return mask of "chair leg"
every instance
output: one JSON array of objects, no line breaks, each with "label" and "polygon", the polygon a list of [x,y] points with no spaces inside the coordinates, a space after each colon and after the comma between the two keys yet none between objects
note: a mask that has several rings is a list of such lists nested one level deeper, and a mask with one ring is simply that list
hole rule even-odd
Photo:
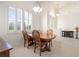
[{"label": "chair leg", "polygon": [[41,56],[42,44],[40,44],[40,56]]},{"label": "chair leg", "polygon": [[51,45],[51,40],[49,43],[49,50]]},{"label": "chair leg", "polygon": [[29,48],[29,43],[27,43],[27,48]]},{"label": "chair leg", "polygon": [[33,45],[33,41],[32,39],[32,43]]},{"label": "chair leg", "polygon": [[51,41],[51,47],[52,45],[52,39]]},{"label": "chair leg", "polygon": [[34,45],[34,54],[36,51],[36,42]]},{"label": "chair leg", "polygon": [[29,47],[29,41],[28,40],[26,41],[27,47],[28,49]]},{"label": "chair leg", "polygon": [[24,47],[26,47],[26,40],[24,40]]}]

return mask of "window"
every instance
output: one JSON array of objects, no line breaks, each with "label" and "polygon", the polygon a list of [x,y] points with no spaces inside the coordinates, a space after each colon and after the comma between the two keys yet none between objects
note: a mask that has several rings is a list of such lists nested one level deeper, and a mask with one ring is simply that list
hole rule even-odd
[{"label": "window", "polygon": [[24,11],[24,25],[26,26],[24,26],[27,31],[28,29],[28,23],[29,25],[28,20],[28,12]]},{"label": "window", "polygon": [[32,15],[33,14],[29,13],[29,19],[28,24],[29,22],[28,26],[28,30],[31,30],[32,28]]},{"label": "window", "polygon": [[32,27],[32,14],[27,12],[26,10],[24,13],[24,22],[25,28],[27,31],[31,31]]},{"label": "window", "polygon": [[9,12],[8,19],[9,17],[8,21],[9,25],[9,30],[14,30],[15,29],[16,19],[16,9],[12,7],[9,7]]},{"label": "window", "polygon": [[22,15],[22,9],[17,9],[17,30],[22,30],[22,18],[23,20]]},{"label": "window", "polygon": [[[21,9],[17,8],[17,9],[13,7],[9,7],[8,12],[8,25],[9,23],[8,30],[11,31],[19,31],[23,29],[26,29],[27,31],[31,31],[32,27],[32,13],[26,12],[28,11],[24,11]],[[23,14],[23,12],[24,12],[24,13]]]}]

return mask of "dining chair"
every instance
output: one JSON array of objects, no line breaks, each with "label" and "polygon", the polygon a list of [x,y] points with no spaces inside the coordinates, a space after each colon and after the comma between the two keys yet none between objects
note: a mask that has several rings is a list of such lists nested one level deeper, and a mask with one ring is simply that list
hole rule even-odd
[{"label": "dining chair", "polygon": [[40,30],[38,30],[41,35],[42,33],[42,31]]},{"label": "dining chair", "polygon": [[40,35],[39,31],[35,30],[33,30],[32,34],[34,41],[34,54],[36,52],[36,48],[39,47],[40,49],[40,55],[41,57],[41,53],[42,47],[40,39]]},{"label": "dining chair", "polygon": [[[52,36],[53,37],[50,42],[50,43],[52,47],[52,39],[54,39],[56,36],[54,36],[53,31],[52,29],[47,30],[47,34],[48,36]],[[54,36],[54,37],[53,36]]]},{"label": "dining chair", "polygon": [[27,44],[27,48],[29,48],[30,44],[33,43],[33,40],[31,36],[29,35],[28,35],[27,31],[22,31],[23,36],[24,40],[24,46],[25,48]]},{"label": "dining chair", "polygon": [[34,54],[36,52],[36,48],[39,47],[40,51],[40,55],[41,57],[41,52],[43,52],[42,47],[43,49],[44,44],[45,46],[47,42],[45,42],[41,41],[40,36],[40,34],[38,30],[33,30],[32,34],[34,41]]}]

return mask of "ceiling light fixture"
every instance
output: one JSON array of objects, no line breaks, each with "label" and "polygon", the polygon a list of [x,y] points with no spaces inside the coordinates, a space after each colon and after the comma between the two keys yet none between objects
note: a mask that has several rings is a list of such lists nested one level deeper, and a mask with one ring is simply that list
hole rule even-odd
[{"label": "ceiling light fixture", "polygon": [[39,13],[42,12],[42,9],[39,2],[36,2],[33,8],[33,9],[35,13]]}]

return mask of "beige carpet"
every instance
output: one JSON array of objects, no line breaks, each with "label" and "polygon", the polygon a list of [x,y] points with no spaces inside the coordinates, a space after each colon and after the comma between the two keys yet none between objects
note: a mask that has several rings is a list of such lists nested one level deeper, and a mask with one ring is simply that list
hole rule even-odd
[{"label": "beige carpet", "polygon": [[[51,48],[51,52],[46,52],[48,51],[42,52],[42,57],[79,57],[79,39],[69,38],[57,38],[52,41],[53,42],[53,46]],[[12,58],[13,57],[39,57],[39,52],[38,48],[36,53],[33,52],[33,47],[28,48],[23,46],[17,46],[19,47],[15,47],[11,52],[10,50],[11,54],[10,52]]]}]

